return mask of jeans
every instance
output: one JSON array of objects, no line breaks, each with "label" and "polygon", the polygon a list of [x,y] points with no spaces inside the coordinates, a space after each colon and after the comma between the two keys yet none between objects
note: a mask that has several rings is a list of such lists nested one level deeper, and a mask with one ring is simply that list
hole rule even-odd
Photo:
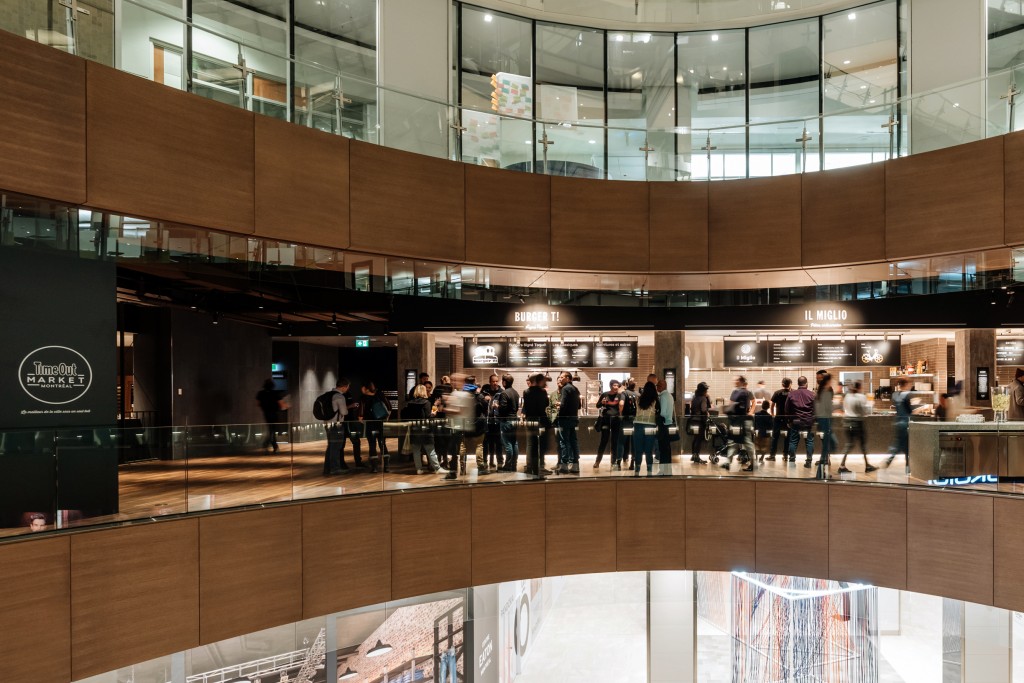
[{"label": "jeans", "polygon": [[700,416],[689,419],[688,428],[691,429],[696,425],[698,431],[692,435],[691,442],[691,461],[697,461],[700,457],[701,451],[705,441],[707,425],[707,421],[706,416]]},{"label": "jeans", "polygon": [[484,448],[484,455],[488,458],[490,463],[500,468],[503,464],[503,454],[506,450],[504,446],[503,437],[501,431],[503,423],[495,418],[491,418],[487,426],[487,432],[483,442]]},{"label": "jeans", "polygon": [[672,453],[669,429],[670,425],[660,420],[657,433],[657,453],[660,472],[664,474],[671,474]]},{"label": "jeans", "polygon": [[577,433],[579,418],[575,416],[559,416],[557,419],[558,428],[559,460],[561,464],[565,465],[578,464],[579,460],[579,447]]},{"label": "jeans", "polygon": [[[619,449],[617,462],[628,463],[631,452],[635,457],[635,448],[633,448],[633,440],[622,435],[619,441]],[[634,423],[634,417],[622,417],[620,420],[620,435],[627,428],[632,428]]]},{"label": "jeans", "polygon": [[647,470],[649,474],[653,471],[653,457],[657,435],[657,428],[655,425],[643,423],[635,423],[632,440],[634,464],[634,472],[639,472],[641,468],[641,460],[646,458]]},{"label": "jeans", "polygon": [[610,416],[602,419],[601,426],[601,434],[597,452],[597,463],[602,459],[606,449],[609,445],[613,464],[618,463],[619,459],[619,446],[622,424],[621,419],[617,416]]},{"label": "jeans", "polygon": [[326,476],[334,473],[340,469],[347,469],[340,452],[343,448],[345,437],[345,429],[343,425],[335,422],[325,424],[325,428],[327,439],[327,445],[325,450],[323,474]]},{"label": "jeans", "polygon": [[909,419],[905,417],[898,417],[894,422],[894,427],[893,442],[889,449],[890,454],[902,453],[908,456],[909,446]]},{"label": "jeans", "polygon": [[788,442],[787,455],[791,458],[795,457],[796,450],[800,437],[800,432],[805,430],[807,435],[805,439],[806,455],[806,459],[809,463],[813,458],[814,440],[815,438],[813,425],[804,427],[805,426],[791,425],[789,429],[789,437]]},{"label": "jeans", "polygon": [[830,456],[833,450],[837,449],[836,438],[832,431],[832,417],[819,417],[817,420],[817,426],[822,435],[822,448],[821,461],[827,464],[830,462]]},{"label": "jeans", "polygon": [[440,467],[437,454],[435,449],[433,436],[429,429],[418,425],[414,425],[410,434],[410,438],[412,449],[412,454],[414,462],[418,471],[422,469],[422,462],[420,458],[423,454],[427,454],[427,465],[430,470],[437,471]]},{"label": "jeans", "polygon": [[369,458],[372,467],[376,467],[375,460],[377,457],[377,452],[379,447],[381,460],[384,468],[387,468],[389,455],[386,447],[383,421],[377,420],[369,420],[363,422],[369,447]]},{"label": "jeans", "polygon": [[[770,456],[774,458],[777,454],[778,450],[778,446],[782,436],[781,432],[786,428],[786,421],[784,417],[773,417],[773,422],[771,436]],[[783,442],[784,452],[788,452],[788,448],[786,448],[786,442]]]},{"label": "jeans", "polygon": [[[507,469],[514,472],[518,466],[519,448],[517,436],[518,424],[511,418],[503,419],[500,425],[500,441],[505,453],[505,460],[504,464]],[[499,466],[501,459],[499,455]]]},{"label": "jeans", "polygon": [[853,447],[855,441],[859,442],[860,448],[865,458],[865,463],[867,463],[866,433],[863,420],[846,418],[845,422],[846,442],[844,449],[844,453],[841,466],[845,465],[846,459],[848,455]]},{"label": "jeans", "polygon": [[439,674],[435,680],[438,683],[457,683],[457,664],[456,653],[454,647],[439,655]]}]

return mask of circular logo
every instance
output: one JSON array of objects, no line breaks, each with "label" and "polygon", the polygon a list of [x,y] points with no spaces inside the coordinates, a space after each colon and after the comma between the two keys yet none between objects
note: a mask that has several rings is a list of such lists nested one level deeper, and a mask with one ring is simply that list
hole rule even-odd
[{"label": "circular logo", "polygon": [[741,346],[741,353],[745,354],[749,354],[751,351],[751,347],[749,344],[745,344]]},{"label": "circular logo", "polygon": [[71,348],[60,346],[46,346],[35,350],[25,356],[19,367],[18,373],[19,381],[24,391],[32,398],[42,403],[56,405],[71,403],[81,398],[90,388],[92,380],[91,366],[83,355]]}]

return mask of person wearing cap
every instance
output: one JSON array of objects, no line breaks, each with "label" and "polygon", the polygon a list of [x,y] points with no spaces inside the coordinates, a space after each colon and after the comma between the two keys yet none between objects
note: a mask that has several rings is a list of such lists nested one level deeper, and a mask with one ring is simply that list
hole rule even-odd
[{"label": "person wearing cap", "polygon": [[610,442],[613,470],[619,463],[619,446],[622,427],[620,413],[620,396],[619,391],[621,384],[619,380],[613,378],[609,384],[609,390],[601,394],[596,404],[599,414],[596,426],[600,433],[600,439],[593,468],[598,469],[606,449]]}]

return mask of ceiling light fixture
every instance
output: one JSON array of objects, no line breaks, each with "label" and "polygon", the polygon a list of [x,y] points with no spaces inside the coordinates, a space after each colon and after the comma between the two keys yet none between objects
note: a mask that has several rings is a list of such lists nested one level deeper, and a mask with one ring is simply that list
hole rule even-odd
[{"label": "ceiling light fixture", "polygon": [[717,42],[719,39],[719,35],[717,34],[712,34],[711,37],[712,42]]},{"label": "ceiling light fixture", "polygon": [[358,672],[354,671],[349,667],[346,667],[346,670],[339,676],[339,680],[344,680],[352,678],[358,675]]},{"label": "ceiling light fixture", "polygon": [[379,657],[392,651],[393,647],[388,644],[384,644],[379,638],[376,645],[367,652],[366,657]]},{"label": "ceiling light fixture", "polygon": [[485,22],[490,23],[493,21],[493,15],[489,14],[484,14],[484,18],[483,16]]},{"label": "ceiling light fixture", "polygon": [[847,59],[848,60],[844,60],[843,63],[845,65],[849,65],[851,62],[851,60]]},{"label": "ceiling light fixture", "polygon": [[857,15],[856,12],[852,12],[848,14],[848,20],[852,21],[856,19]]}]

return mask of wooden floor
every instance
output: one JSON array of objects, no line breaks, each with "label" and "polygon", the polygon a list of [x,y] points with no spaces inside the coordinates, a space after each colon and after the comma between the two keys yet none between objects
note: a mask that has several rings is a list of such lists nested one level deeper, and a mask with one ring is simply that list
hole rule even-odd
[{"label": "wooden floor", "polygon": [[[353,468],[341,475],[323,476],[324,440],[296,444],[282,444],[280,454],[269,454],[259,450],[227,456],[191,457],[187,460],[148,460],[121,465],[119,469],[120,512],[116,515],[88,518],[78,523],[83,526],[95,524],[286,501],[394,490],[531,479],[524,473],[495,473],[478,476],[474,458],[468,458],[469,474],[452,481],[435,474],[417,474],[409,456],[392,456],[388,473]],[[811,478],[815,477],[815,468],[805,469],[800,455],[796,463],[766,462],[758,464],[753,473],[741,472],[738,462],[728,471],[714,464],[696,465],[691,463],[688,455],[676,455],[670,471],[675,476],[709,476]],[[841,477],[858,481],[885,483],[926,483],[906,476],[903,456],[898,456],[890,467],[866,474],[861,456],[850,456],[847,465],[853,472]],[[581,456],[581,475],[550,475],[551,481],[598,477],[632,477],[633,473],[627,470],[612,472],[608,456],[595,470],[593,453]],[[971,487],[982,490],[1024,493],[1024,487],[1018,484],[991,484]],[[24,529],[0,530],[0,536],[16,535],[28,531]],[[884,455],[871,455],[872,463],[881,467],[885,460]],[[834,455],[831,477],[837,478],[838,460]],[[547,467],[555,469],[555,455],[547,455]],[[397,442],[389,440],[390,453],[397,453]],[[351,451],[347,448],[346,461],[352,467]],[[525,454],[520,454],[520,471],[525,464]]]}]

